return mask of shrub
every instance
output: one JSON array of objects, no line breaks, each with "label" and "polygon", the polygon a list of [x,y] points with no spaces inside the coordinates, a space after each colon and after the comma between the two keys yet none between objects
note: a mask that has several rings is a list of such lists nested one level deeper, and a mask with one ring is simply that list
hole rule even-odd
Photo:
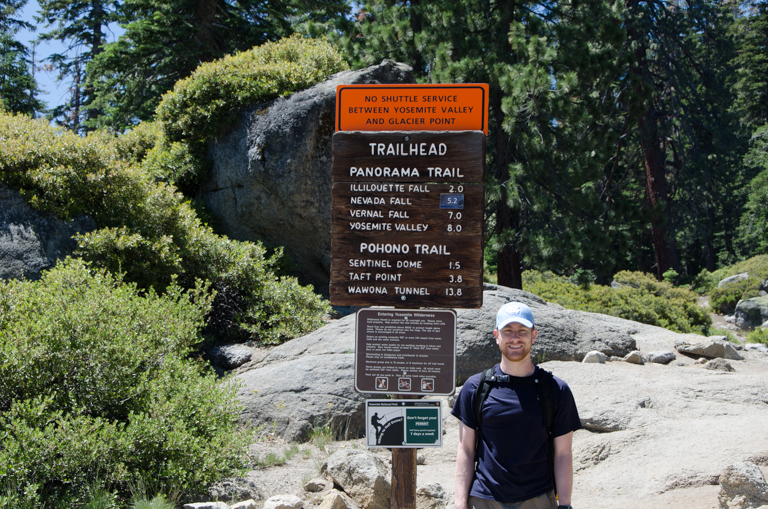
[{"label": "shrub", "polygon": [[768,279],[768,254],[764,255],[759,255],[723,268],[717,270],[711,273],[705,270],[703,271],[695,278],[692,286],[693,290],[700,294],[705,294],[715,289],[721,280],[744,272],[761,279]]},{"label": "shrub", "polygon": [[742,300],[758,296],[761,279],[750,275],[748,278],[726,284],[724,286],[714,288],[710,293],[709,303],[711,308],[721,314],[729,314],[733,313],[738,302]]},{"label": "shrub", "polygon": [[768,329],[762,328],[758,328],[748,334],[746,338],[747,342],[756,343],[760,343],[768,345]]},{"label": "shrub", "polygon": [[330,75],[348,68],[347,64],[331,45],[319,39],[306,39],[298,34],[276,42],[270,42],[258,47],[202,65],[188,78],[178,81],[171,92],[165,94],[157,110],[157,117],[169,141],[196,140],[216,136],[224,128],[232,124],[238,111],[245,107],[269,100],[301,90],[317,83]]},{"label": "shrub", "polygon": [[321,319],[329,304],[293,279],[276,275],[281,251],[267,259],[265,248],[257,244],[233,241],[218,235],[201,222],[189,203],[173,186],[156,180],[138,165],[152,159],[150,145],[157,134],[150,126],[119,137],[102,132],[83,138],[22,116],[0,115],[0,181],[20,189],[35,207],[66,218],[85,213],[93,217],[100,229],[77,237],[78,254],[95,265],[125,275],[125,280],[137,283],[140,288],[164,292],[174,279],[182,288],[193,288],[197,279],[208,280],[219,293],[210,316],[211,324],[208,331],[267,342],[278,342],[310,331],[323,324]]},{"label": "shrub", "polygon": [[43,274],[39,281],[0,282],[0,437],[0,486],[5,486],[5,498],[45,507],[82,508],[95,494],[116,491],[126,496],[131,485],[144,477],[190,494],[202,491],[208,484],[238,472],[248,466],[244,451],[251,434],[238,429],[238,411],[233,386],[217,382],[215,374],[187,355],[201,338],[199,331],[212,298],[203,286],[187,292],[172,284],[163,297],[150,291],[141,296],[134,285],[126,284],[103,270],[91,270],[81,260],[67,259]]},{"label": "shrub", "polygon": [[637,272],[621,272],[615,275],[615,280],[622,286],[615,288],[599,285],[578,285],[571,282],[566,278],[549,272],[525,271],[523,275],[523,288],[549,301],[560,304],[567,308],[606,314],[666,328],[678,332],[691,332],[702,333],[712,323],[708,313],[697,305],[696,294],[688,290],[677,288],[666,282],[659,282],[650,275]]}]

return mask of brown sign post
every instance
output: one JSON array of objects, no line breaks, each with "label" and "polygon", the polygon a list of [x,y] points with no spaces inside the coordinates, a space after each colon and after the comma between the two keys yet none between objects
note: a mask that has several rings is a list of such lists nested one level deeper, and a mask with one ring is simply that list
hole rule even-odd
[{"label": "brown sign post", "polygon": [[[373,306],[393,306],[394,310],[360,310],[357,315],[367,321],[362,347],[357,333],[355,388],[361,392],[390,393],[401,399],[419,398],[416,394],[451,394],[455,388],[455,312],[401,308],[479,308],[482,304],[483,236],[485,135],[488,131],[488,84],[445,84],[441,85],[340,85],[337,89],[336,132],[333,139],[331,268],[330,299],[334,305]],[[416,475],[416,449],[392,448],[392,508],[415,509]],[[443,337],[451,320],[454,332],[452,342]],[[405,315],[420,322],[411,326],[403,323]],[[391,312],[399,317],[380,317],[376,314]],[[445,352],[446,343],[452,343],[452,352]]]}]

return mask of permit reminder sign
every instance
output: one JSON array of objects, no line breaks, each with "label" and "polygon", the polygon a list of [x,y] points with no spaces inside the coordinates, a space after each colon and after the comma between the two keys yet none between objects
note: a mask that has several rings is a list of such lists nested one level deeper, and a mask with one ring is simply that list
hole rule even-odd
[{"label": "permit reminder sign", "polygon": [[336,131],[480,131],[488,135],[488,102],[489,84],[393,84],[391,85],[338,85],[337,90],[337,102]]},{"label": "permit reminder sign", "polygon": [[438,447],[442,446],[442,425],[441,406],[439,400],[413,400],[409,401],[387,400],[366,400],[366,443],[370,447],[407,448]]}]

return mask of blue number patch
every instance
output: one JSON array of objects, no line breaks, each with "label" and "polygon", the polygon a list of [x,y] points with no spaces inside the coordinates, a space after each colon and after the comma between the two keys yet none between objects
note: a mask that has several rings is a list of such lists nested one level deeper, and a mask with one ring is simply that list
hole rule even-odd
[{"label": "blue number patch", "polygon": [[454,193],[440,193],[440,209],[464,209],[464,194]]}]

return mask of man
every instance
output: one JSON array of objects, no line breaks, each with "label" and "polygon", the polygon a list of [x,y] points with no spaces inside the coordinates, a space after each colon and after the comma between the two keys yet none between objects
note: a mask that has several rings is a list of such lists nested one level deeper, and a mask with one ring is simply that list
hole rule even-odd
[{"label": "man", "polygon": [[[526,304],[511,301],[498,310],[494,336],[501,353],[501,362],[494,367],[495,376],[510,375],[508,382],[493,382],[482,408],[482,422],[478,429],[473,402],[482,374],[477,374],[467,379],[451,412],[460,420],[456,475],[456,509],[570,509],[573,480],[572,455],[572,433],[581,427],[574,399],[567,384],[555,376],[552,381],[554,454],[554,475],[559,503],[555,496],[551,469],[548,459],[548,439],[537,388],[534,382],[540,375],[542,370],[533,364],[530,353],[538,332],[535,327],[533,314]],[[481,433],[476,452],[476,433]]]}]

